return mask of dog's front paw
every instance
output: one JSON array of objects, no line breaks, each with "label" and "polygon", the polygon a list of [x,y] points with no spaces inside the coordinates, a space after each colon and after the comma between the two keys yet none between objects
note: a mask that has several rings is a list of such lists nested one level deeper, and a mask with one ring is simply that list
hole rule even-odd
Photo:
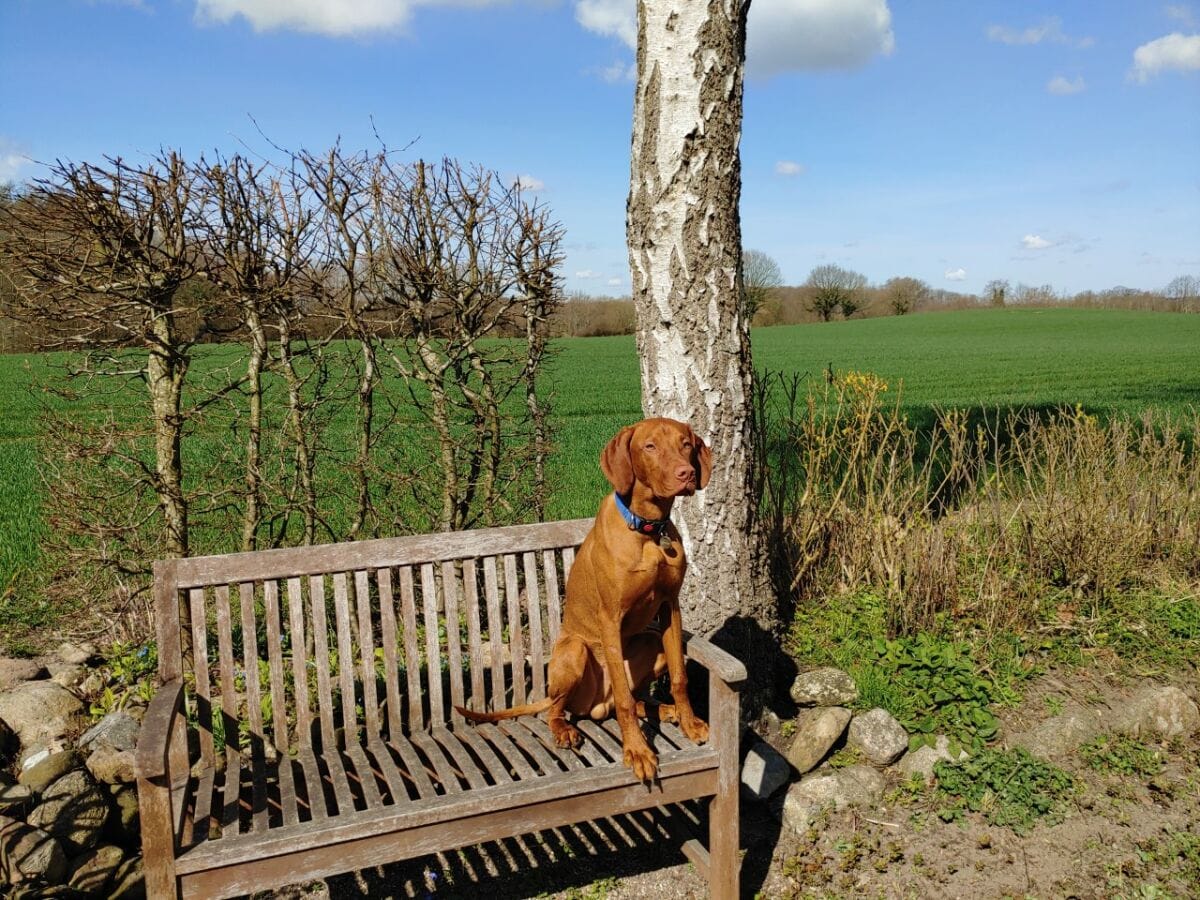
[{"label": "dog's front paw", "polygon": [[709,739],[709,727],[707,723],[698,717],[693,716],[680,720],[680,727],[685,736],[697,744],[703,744]]},{"label": "dog's front paw", "polygon": [[645,744],[640,747],[625,747],[623,756],[625,765],[629,767],[640,781],[651,782],[655,777],[657,770],[657,755]]},{"label": "dog's front paw", "polygon": [[582,733],[575,727],[565,722],[551,722],[550,725],[556,745],[561,748],[577,748],[581,746],[583,741]]}]

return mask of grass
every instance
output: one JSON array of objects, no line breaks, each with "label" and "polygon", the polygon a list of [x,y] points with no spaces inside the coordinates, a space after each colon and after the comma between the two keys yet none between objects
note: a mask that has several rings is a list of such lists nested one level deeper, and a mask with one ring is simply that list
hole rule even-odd
[{"label": "grass", "polygon": [[[893,385],[903,382],[902,412],[917,426],[932,423],[936,408],[962,408],[974,411],[1080,405],[1089,413],[1139,415],[1149,408],[1164,416],[1183,416],[1200,393],[1200,318],[1135,312],[1048,309],[1044,310],[987,310],[761,329],[754,333],[755,363],[760,369],[818,375],[825,369],[872,371]],[[553,519],[590,515],[608,487],[597,465],[598,454],[609,435],[640,416],[638,363],[632,336],[557,340],[547,379],[559,445],[549,468],[554,489],[548,515]],[[40,549],[49,531],[42,510],[44,496],[38,470],[37,419],[43,402],[61,403],[50,395],[34,396],[32,386],[61,378],[65,354],[0,356],[0,558],[0,611],[31,629],[52,625],[56,612],[36,606],[36,575],[44,567]],[[204,347],[198,351],[197,371],[239,363],[241,350],[231,347]],[[218,461],[228,433],[214,417],[199,445],[198,460]],[[199,549],[224,550],[218,523]],[[95,403],[79,416],[104,415],[104,403]],[[349,428],[349,416],[332,423],[331,435]],[[326,474],[327,484],[337,477],[336,465]],[[237,525],[228,527],[230,544]]]}]

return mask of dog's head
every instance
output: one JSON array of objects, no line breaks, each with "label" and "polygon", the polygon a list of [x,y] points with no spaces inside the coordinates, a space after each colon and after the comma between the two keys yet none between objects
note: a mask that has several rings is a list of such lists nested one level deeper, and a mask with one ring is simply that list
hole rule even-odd
[{"label": "dog's head", "polygon": [[691,495],[708,484],[711,473],[711,452],[704,442],[686,423],[664,418],[652,418],[623,428],[602,451],[600,461],[601,469],[618,494],[627,495],[632,491],[635,480],[647,486],[656,497],[665,498]]}]

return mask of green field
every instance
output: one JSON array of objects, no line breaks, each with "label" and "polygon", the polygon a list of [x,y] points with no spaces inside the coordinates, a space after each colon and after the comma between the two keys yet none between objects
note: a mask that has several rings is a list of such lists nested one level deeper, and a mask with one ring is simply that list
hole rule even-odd
[{"label": "green field", "polygon": [[[982,310],[759,329],[753,335],[756,368],[820,376],[824,369],[872,371],[902,391],[904,409],[916,423],[927,421],[933,407],[997,410],[1082,405],[1088,412],[1137,416],[1146,411],[1175,416],[1200,406],[1200,316],[1116,311],[1029,309],[1025,310]],[[548,376],[559,445],[550,470],[557,488],[549,513],[556,518],[590,515],[606,487],[595,460],[605,441],[621,426],[640,417],[637,362],[633,337],[560,339]],[[30,385],[52,377],[61,356],[0,356],[0,525],[0,592],[20,571],[38,569],[40,543],[45,534],[35,436],[41,399],[32,395]],[[201,353],[212,358],[237,359],[233,348],[202,348]]]}]

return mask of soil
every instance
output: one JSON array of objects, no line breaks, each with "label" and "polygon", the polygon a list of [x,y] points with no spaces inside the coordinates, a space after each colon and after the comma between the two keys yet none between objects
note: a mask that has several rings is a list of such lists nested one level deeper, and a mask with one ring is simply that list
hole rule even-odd
[{"label": "soil", "polygon": [[[881,808],[830,813],[800,835],[782,826],[767,804],[742,801],[743,897],[1024,898],[1200,898],[1200,734],[1165,745],[1149,744],[1162,751],[1167,766],[1154,776],[1105,773],[1090,768],[1075,750],[1046,757],[1075,776],[1077,788],[1065,801],[1061,822],[1035,825],[1024,837],[972,814],[957,822],[944,822],[937,814],[942,805],[935,789],[907,790],[893,769]],[[552,831],[460,853],[430,857],[275,892],[274,897],[426,897],[553,898],[560,900],[707,897],[706,883],[680,853],[661,814],[646,814],[612,822]],[[1089,670],[1044,674],[1029,686],[1021,706],[1001,712],[1002,736],[1023,733],[1066,707],[1115,708],[1129,695],[1134,683],[1096,666]],[[1190,672],[1170,679],[1194,698],[1200,698],[1200,673]]]}]

